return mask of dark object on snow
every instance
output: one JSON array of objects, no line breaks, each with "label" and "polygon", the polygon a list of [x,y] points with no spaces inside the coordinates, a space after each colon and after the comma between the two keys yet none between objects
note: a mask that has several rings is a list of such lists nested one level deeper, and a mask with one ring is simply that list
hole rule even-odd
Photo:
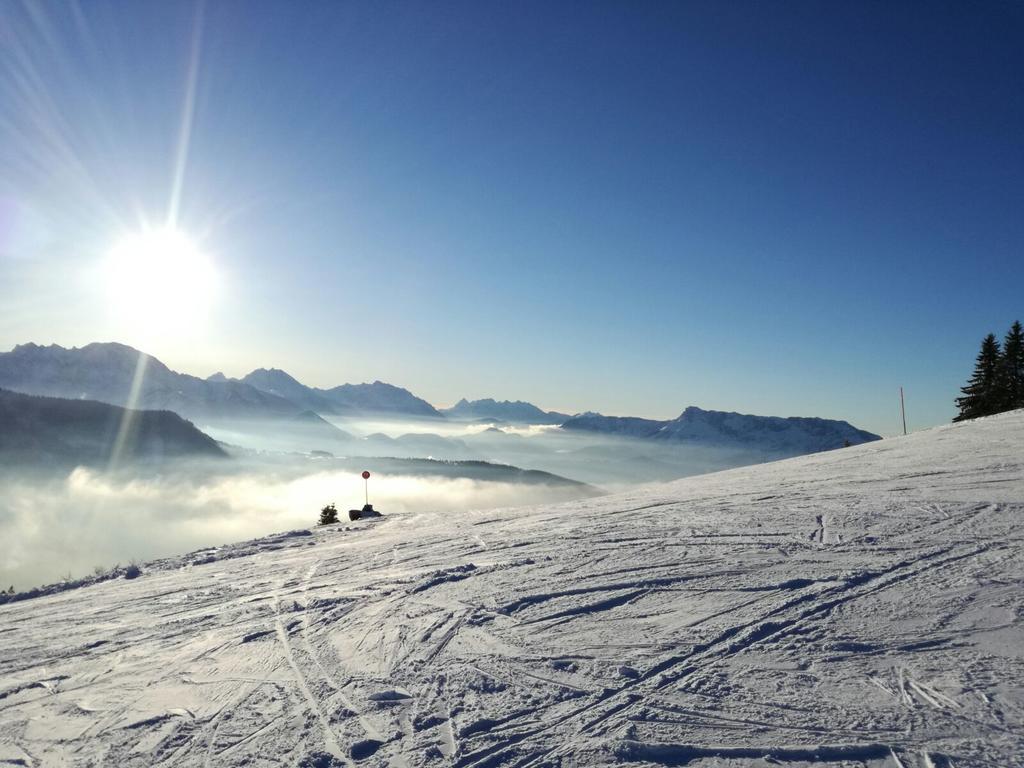
[{"label": "dark object on snow", "polygon": [[373,505],[368,503],[360,510],[349,510],[349,517],[351,521],[354,521],[363,518],[376,517],[380,517],[381,513],[373,509]]},{"label": "dark object on snow", "polygon": [[339,522],[338,515],[335,505],[332,503],[322,508],[319,520],[319,525],[324,525],[333,524]]}]

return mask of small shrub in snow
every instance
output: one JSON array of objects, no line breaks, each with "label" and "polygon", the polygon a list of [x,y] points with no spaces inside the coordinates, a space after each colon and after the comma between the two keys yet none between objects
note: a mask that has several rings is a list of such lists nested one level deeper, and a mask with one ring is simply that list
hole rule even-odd
[{"label": "small shrub in snow", "polygon": [[333,524],[338,522],[338,513],[334,503],[331,503],[321,509],[319,524],[324,525]]}]

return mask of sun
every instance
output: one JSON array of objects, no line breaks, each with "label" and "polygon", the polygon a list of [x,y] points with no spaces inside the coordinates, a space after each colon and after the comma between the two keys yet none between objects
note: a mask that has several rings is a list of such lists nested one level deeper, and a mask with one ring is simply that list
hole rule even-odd
[{"label": "sun", "polygon": [[106,291],[108,307],[120,322],[129,323],[131,329],[164,335],[179,329],[190,328],[202,323],[213,306],[216,297],[218,281],[212,261],[180,230],[166,228],[141,231],[123,236],[110,250],[105,260],[102,277]]}]

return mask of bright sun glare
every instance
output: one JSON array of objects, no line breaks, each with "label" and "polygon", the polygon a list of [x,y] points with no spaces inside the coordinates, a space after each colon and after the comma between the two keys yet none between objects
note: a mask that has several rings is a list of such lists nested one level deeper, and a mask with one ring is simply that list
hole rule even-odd
[{"label": "bright sun glare", "polygon": [[173,229],[154,229],[125,236],[112,248],[106,259],[103,278],[106,287],[110,309],[122,320],[131,323],[133,328],[163,334],[201,324],[213,303],[217,286],[216,273],[210,260],[185,234]]}]

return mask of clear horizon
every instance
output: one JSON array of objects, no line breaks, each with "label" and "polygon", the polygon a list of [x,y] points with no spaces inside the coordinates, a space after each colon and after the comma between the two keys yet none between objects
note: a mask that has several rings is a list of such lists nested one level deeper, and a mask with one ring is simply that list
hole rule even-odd
[{"label": "clear horizon", "polygon": [[[105,2],[77,5],[5,3],[0,17],[0,349],[28,342],[68,346],[115,339],[148,352],[175,370],[204,377],[275,366],[313,387],[382,379],[440,406],[467,399],[526,400],[546,409],[674,419],[687,405],[745,413],[839,419],[884,436],[900,432],[898,387],[905,387],[911,430],[949,422],[983,336],[1022,318],[1024,131],[1024,7],[1010,5],[691,4],[292,4]],[[137,253],[155,247],[138,233],[167,227],[182,235],[156,242],[181,269],[132,269]]]}]

